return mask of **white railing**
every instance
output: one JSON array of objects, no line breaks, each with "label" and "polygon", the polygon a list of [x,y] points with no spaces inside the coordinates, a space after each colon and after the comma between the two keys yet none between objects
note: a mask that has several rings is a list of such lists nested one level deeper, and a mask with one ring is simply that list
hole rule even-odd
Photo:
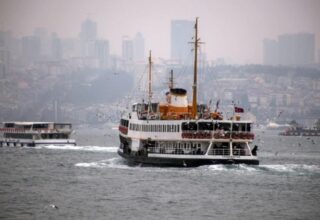
[{"label": "white railing", "polygon": [[148,147],[148,153],[163,154],[173,154],[184,155],[182,154],[191,155],[204,155],[205,151],[204,153],[200,148],[192,149],[177,148],[169,147]]}]

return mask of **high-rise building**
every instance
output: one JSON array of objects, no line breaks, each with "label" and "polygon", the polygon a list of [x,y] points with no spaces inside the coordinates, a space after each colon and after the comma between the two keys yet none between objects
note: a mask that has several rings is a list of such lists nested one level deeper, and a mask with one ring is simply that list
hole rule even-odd
[{"label": "high-rise building", "polygon": [[139,31],[135,36],[133,40],[133,57],[134,61],[141,61],[145,60],[145,42],[143,37],[141,33]]},{"label": "high-rise building", "polygon": [[270,40],[264,39],[264,49],[263,53],[264,60],[264,64],[271,65],[275,65],[298,66],[312,64],[315,62],[315,35],[310,33],[300,33],[296,34],[286,34],[278,36],[278,40]]},{"label": "high-rise building", "polygon": [[22,38],[22,57],[24,64],[29,64],[36,61],[39,61],[40,57],[41,45],[40,40],[38,37],[32,36],[26,36]]},{"label": "high-rise building", "polygon": [[133,56],[135,61],[140,61],[145,59],[145,41],[142,34],[139,31],[135,36],[133,40],[133,48],[134,52]]},{"label": "high-rise building", "polygon": [[79,35],[81,42],[81,52],[82,56],[89,57],[95,56],[94,55],[94,42],[97,38],[97,23],[89,19],[86,19],[81,25],[81,31]]},{"label": "high-rise building", "polygon": [[109,41],[105,40],[96,40],[95,43],[95,56],[98,60],[99,62],[100,68],[107,68],[109,65],[110,54],[109,47]]},{"label": "high-rise building", "polygon": [[11,37],[11,32],[7,31],[6,32],[4,31],[0,31],[0,48],[10,49],[9,48],[10,44],[10,40],[12,36]]},{"label": "high-rise building", "polygon": [[87,19],[81,24],[81,28],[80,37],[83,41],[91,41],[96,40],[97,36],[97,26],[96,22],[93,21],[89,19]]},{"label": "high-rise building", "polygon": [[8,73],[10,69],[11,60],[11,56],[12,54],[10,50],[11,48],[11,34],[10,32],[6,32],[0,31],[0,78],[4,78]]},{"label": "high-rise building", "polygon": [[58,35],[54,33],[52,34],[51,47],[51,53],[52,59],[57,60],[61,60],[62,58],[62,46],[61,39],[57,36]]},{"label": "high-rise building", "polygon": [[122,58],[127,61],[133,61],[133,42],[128,36],[124,36],[122,39]]},{"label": "high-rise building", "polygon": [[8,49],[0,48],[0,77],[1,79],[6,77],[7,76],[9,71],[10,71],[10,59],[11,61],[10,55],[10,51],[6,50]]},{"label": "high-rise building", "polygon": [[193,55],[192,50],[192,45],[188,43],[191,42],[194,34],[194,23],[193,21],[183,20],[172,20],[171,23],[171,59],[176,60],[181,63],[186,64],[192,64],[192,59]]},{"label": "high-rise building", "polygon": [[37,27],[39,28],[35,28],[33,32],[35,37],[39,38],[40,42],[40,48],[41,46],[40,55],[42,56],[46,56],[46,57],[50,56],[52,47],[51,47],[49,35],[47,29],[42,27]]}]

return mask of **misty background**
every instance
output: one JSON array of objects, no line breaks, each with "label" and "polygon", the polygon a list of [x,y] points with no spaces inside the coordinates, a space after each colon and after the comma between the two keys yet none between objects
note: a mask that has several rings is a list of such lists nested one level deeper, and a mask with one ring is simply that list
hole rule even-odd
[{"label": "misty background", "polygon": [[154,100],[164,102],[164,94],[167,89],[169,73],[173,69],[176,86],[186,88],[191,94],[193,52],[190,44],[194,31],[193,27],[195,18],[199,16],[199,34],[203,43],[200,49],[199,97],[200,101],[214,105],[221,98],[221,108],[228,116],[232,101],[244,107],[247,114],[258,123],[265,124],[271,121],[285,123],[294,120],[310,127],[320,116],[320,3],[316,0],[245,0],[241,1],[179,0],[168,1],[126,0],[93,1],[75,0],[67,1],[27,0],[23,1],[11,0],[0,0],[0,121],[30,120],[35,121],[69,121],[77,125],[85,124],[95,125],[118,121],[122,112],[130,107],[130,102],[146,100],[145,88],[147,57],[150,49],[153,55],[154,85]]}]

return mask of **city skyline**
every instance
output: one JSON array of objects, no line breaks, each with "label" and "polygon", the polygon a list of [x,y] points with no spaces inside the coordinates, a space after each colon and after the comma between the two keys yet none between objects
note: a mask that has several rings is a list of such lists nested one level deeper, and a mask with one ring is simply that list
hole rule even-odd
[{"label": "city skyline", "polygon": [[[263,38],[275,38],[279,35],[287,33],[296,33],[305,32],[314,33],[316,37],[316,52],[319,48],[320,20],[319,10],[320,2],[312,0],[302,1],[295,0],[267,1],[254,1],[250,0],[240,1],[227,1],[223,2],[203,0],[199,2],[192,0],[185,1],[177,0],[171,2],[166,0],[161,2],[140,0],[130,1],[123,0],[117,1],[67,1],[57,1],[51,2],[47,1],[29,0],[23,2],[2,0],[0,4],[0,27],[2,31],[11,30],[13,34],[20,37],[32,34],[33,30],[38,27],[45,27],[51,32],[55,32],[62,38],[74,38],[78,36],[82,22],[88,18],[96,22],[98,31],[97,36],[110,42],[110,53],[120,55],[121,51],[122,35],[134,36],[138,31],[144,35],[146,51],[151,49],[156,57],[170,58],[170,25],[172,20],[193,20],[198,16],[201,40],[205,42],[201,50],[206,53],[209,61],[224,57],[234,63],[244,64],[249,63],[263,63]],[[178,8],[183,5],[183,10]]]}]

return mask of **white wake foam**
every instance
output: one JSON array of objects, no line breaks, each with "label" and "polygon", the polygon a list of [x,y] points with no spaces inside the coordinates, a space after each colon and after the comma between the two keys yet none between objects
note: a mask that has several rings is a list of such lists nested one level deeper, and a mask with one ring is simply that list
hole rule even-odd
[{"label": "white wake foam", "polygon": [[46,145],[44,146],[40,146],[35,148],[38,149],[44,149],[61,150],[68,150],[85,151],[98,151],[109,152],[113,153],[117,152],[118,147],[111,146],[107,147],[109,146],[104,147],[100,146],[77,146],[59,145]]},{"label": "white wake foam", "polygon": [[296,164],[285,164],[279,165],[273,164],[275,165],[260,165],[259,167],[268,171],[285,172],[293,172],[304,173],[308,172],[315,173],[320,173],[320,167],[317,165]]},{"label": "white wake foam", "polygon": [[106,166],[106,163],[102,162],[93,162],[89,163],[79,163],[75,164],[75,166],[80,167],[88,167],[101,168]]},{"label": "white wake foam", "polygon": [[226,171],[239,172],[243,173],[244,172],[250,173],[251,172],[261,172],[280,173],[299,173],[297,174],[315,173],[320,174],[320,166],[318,165],[296,164],[281,164],[259,165],[247,165],[243,164],[235,165],[221,165],[217,164],[219,165],[210,165],[205,167],[204,169],[207,169],[214,172]]},{"label": "white wake foam", "polygon": [[112,158],[104,160],[94,162],[82,163],[76,163],[75,166],[80,167],[98,168],[106,168],[104,167],[111,168],[130,169],[131,169],[135,167],[131,167],[123,163],[123,159],[119,157],[115,157],[113,158]]}]

